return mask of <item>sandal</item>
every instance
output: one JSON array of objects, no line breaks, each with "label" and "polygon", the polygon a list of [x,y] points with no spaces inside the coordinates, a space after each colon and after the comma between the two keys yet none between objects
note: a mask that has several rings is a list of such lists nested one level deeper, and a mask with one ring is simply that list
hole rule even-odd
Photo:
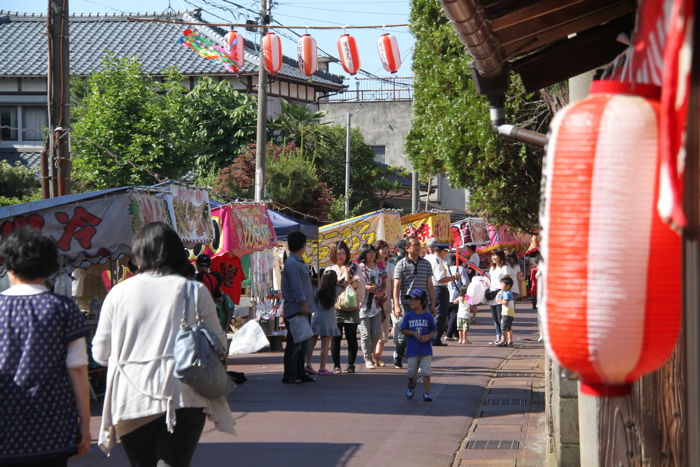
[{"label": "sandal", "polygon": [[333,375],[334,373],[324,368],[318,371],[318,375],[324,375],[322,376],[329,375]]},{"label": "sandal", "polygon": [[333,374],[339,375],[343,373],[341,368],[340,367],[336,367],[333,372],[335,373]]},{"label": "sandal", "polygon": [[353,366],[348,366],[344,373],[353,374],[355,373],[355,367]]},{"label": "sandal", "polygon": [[304,369],[305,373],[309,375],[317,375],[318,373],[310,366],[306,366]]}]

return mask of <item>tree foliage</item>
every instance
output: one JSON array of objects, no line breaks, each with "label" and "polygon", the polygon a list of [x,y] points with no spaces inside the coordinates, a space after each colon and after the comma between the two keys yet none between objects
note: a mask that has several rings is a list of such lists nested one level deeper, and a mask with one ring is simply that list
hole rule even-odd
[{"label": "tree foliage", "polygon": [[[269,143],[267,149],[266,182],[266,197],[284,207],[289,208],[297,215],[307,214],[316,219],[326,219],[332,198],[331,193],[326,183],[319,179],[314,163],[305,156],[301,150],[292,143],[282,146]],[[250,145],[244,153],[236,157],[231,165],[222,169],[214,189],[215,194],[228,198],[252,198],[254,186],[255,168],[255,145]]]},{"label": "tree foliage", "polygon": [[[187,150],[187,142],[181,139],[180,117],[178,113],[184,100],[182,89],[177,87],[178,77],[173,74],[162,83],[140,75],[140,68],[135,59],[116,59],[108,56],[103,63],[103,70],[90,76],[81,104],[75,109],[72,140],[73,146],[73,167],[75,177],[89,188],[103,188],[126,185],[155,183],[153,173],[166,177],[179,177],[189,169],[192,159]],[[145,170],[136,170],[135,165]]]},{"label": "tree foliage", "polygon": [[74,112],[73,135],[74,156],[73,165],[76,178],[88,188],[103,188],[124,185],[152,184],[157,181],[155,175],[172,178],[179,178],[193,170],[197,176],[202,176],[227,165],[255,139],[255,104],[253,99],[233,89],[226,80],[218,83],[209,78],[201,78],[194,89],[188,92],[180,85],[183,77],[173,70],[163,81],[142,75],[137,60],[108,57],[103,62],[103,70],[90,76],[85,84],[74,90],[74,96],[79,102]]},{"label": "tree foliage", "polygon": [[0,163],[0,206],[5,206],[17,204],[36,199],[38,199],[38,193],[39,183],[33,172],[27,167],[20,164],[12,165],[3,159]]},{"label": "tree foliage", "polygon": [[[470,189],[470,211],[487,216],[493,223],[502,223],[529,230],[537,225],[543,150],[510,141],[496,135],[491,128],[488,104],[485,97],[477,93],[472,82],[469,66],[471,59],[435,0],[413,0],[411,13],[411,29],[416,38],[413,66],[415,79],[414,100],[414,119],[406,144],[406,151],[415,167],[425,176],[446,173],[452,185]],[[506,120],[540,131],[546,127],[550,114],[542,100],[535,95],[526,94],[518,78],[513,76],[510,90],[506,100]]]}]

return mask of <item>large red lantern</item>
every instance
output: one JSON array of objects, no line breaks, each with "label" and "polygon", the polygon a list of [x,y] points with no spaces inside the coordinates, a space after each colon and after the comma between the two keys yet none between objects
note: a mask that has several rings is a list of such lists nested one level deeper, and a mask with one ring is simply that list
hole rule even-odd
[{"label": "large red lantern", "polygon": [[378,50],[382,64],[385,70],[391,73],[396,73],[401,65],[401,57],[399,51],[397,40],[393,35],[386,33],[381,35],[378,41]]},{"label": "large red lantern", "polygon": [[317,44],[315,39],[308,34],[304,34],[299,39],[297,43],[298,64],[299,70],[307,76],[311,76],[317,71],[318,67]]},{"label": "large red lantern", "polygon": [[234,30],[227,33],[224,37],[224,40],[226,56],[234,62],[236,71],[244,66],[244,40],[243,36]]},{"label": "large red lantern", "polygon": [[549,353],[562,365],[580,375],[582,392],[593,395],[622,395],[630,393],[632,382],[664,364],[676,346],[681,314],[680,239],[661,219],[656,209],[659,175],[658,127],[659,121],[659,87],[607,81],[593,82],[590,96],[563,109],[554,119],[545,162],[545,204],[542,217],[543,289],[540,317]]},{"label": "large red lantern", "polygon": [[266,34],[263,39],[263,49],[265,61],[264,66],[267,71],[272,74],[278,73],[283,64],[283,58],[281,40],[276,34],[271,32]]},{"label": "large red lantern", "polygon": [[360,69],[360,59],[355,39],[348,34],[343,34],[338,41],[337,45],[342,66],[345,71],[351,75],[355,75]]}]

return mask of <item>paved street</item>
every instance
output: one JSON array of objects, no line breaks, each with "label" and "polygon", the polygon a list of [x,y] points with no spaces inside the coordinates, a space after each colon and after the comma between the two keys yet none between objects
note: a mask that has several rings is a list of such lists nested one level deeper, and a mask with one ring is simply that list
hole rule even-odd
[{"label": "paved street", "polygon": [[[545,447],[543,373],[543,346],[537,343],[536,317],[528,302],[520,302],[514,330],[517,345],[513,348],[497,348],[487,344],[493,337],[490,315],[485,306],[478,314],[478,322],[470,334],[473,345],[456,345],[434,348],[432,403],[420,401],[421,387],[413,400],[404,399],[405,370],[394,369],[388,362],[393,346],[387,348],[384,368],[367,370],[358,364],[358,374],[321,377],[314,384],[286,385],[281,383],[282,354],[269,352],[236,358],[232,368],[247,374],[248,382],[238,387],[229,400],[237,422],[237,437],[231,437],[214,431],[207,425],[193,462],[194,466],[246,465],[269,466],[390,466],[543,465]],[[94,445],[88,455],[70,462],[70,466],[91,466],[128,465],[119,445],[108,460]],[[93,410],[93,436],[99,425],[99,410]]]}]

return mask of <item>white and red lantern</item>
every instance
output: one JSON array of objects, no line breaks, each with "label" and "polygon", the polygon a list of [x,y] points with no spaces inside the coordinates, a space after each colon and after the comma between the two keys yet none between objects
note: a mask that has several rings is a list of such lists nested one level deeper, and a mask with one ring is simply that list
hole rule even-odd
[{"label": "white and red lantern", "polygon": [[391,73],[396,73],[401,65],[401,57],[399,52],[399,48],[397,40],[393,35],[386,33],[381,35],[378,41],[378,50],[382,64],[385,70]]},{"label": "white and red lantern", "polygon": [[271,32],[266,34],[263,39],[263,49],[265,61],[264,65],[266,70],[272,74],[278,73],[283,64],[283,57],[281,41],[279,37]]},{"label": "white and red lantern", "polygon": [[348,34],[343,34],[338,41],[337,45],[342,66],[345,71],[351,75],[355,75],[360,69],[360,60],[356,42],[354,38]]},{"label": "white and red lantern", "polygon": [[308,34],[304,34],[299,39],[297,43],[298,64],[299,70],[307,76],[313,75],[318,70],[318,63],[317,44],[315,39]]},{"label": "white and red lantern", "polygon": [[236,71],[244,66],[244,40],[243,36],[233,29],[224,36],[224,40],[226,56],[234,62]]},{"label": "white and red lantern", "polygon": [[593,82],[590,96],[563,109],[553,120],[545,165],[545,205],[542,217],[543,289],[540,316],[548,350],[560,365],[579,374],[582,392],[593,395],[621,395],[629,393],[633,381],[663,365],[674,349],[679,331],[681,311],[681,285],[680,239],[661,218],[656,209],[659,181],[659,87],[607,81]]}]

